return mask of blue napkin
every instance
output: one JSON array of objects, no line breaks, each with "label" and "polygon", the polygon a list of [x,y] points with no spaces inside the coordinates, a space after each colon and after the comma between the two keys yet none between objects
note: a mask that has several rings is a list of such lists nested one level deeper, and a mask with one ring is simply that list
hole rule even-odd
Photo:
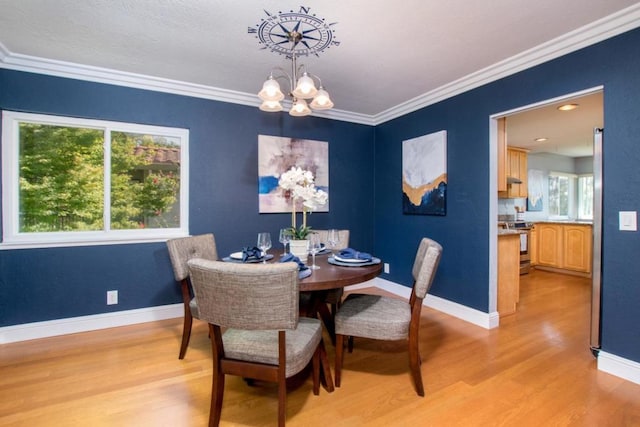
[{"label": "blue napkin", "polygon": [[299,279],[302,279],[311,275],[311,271],[308,266],[307,266],[297,257],[289,253],[289,254],[284,255],[280,260],[280,262],[295,262],[298,264],[299,272]]},{"label": "blue napkin", "polygon": [[257,247],[250,248],[248,247],[244,247],[242,251],[242,261],[245,262],[250,259],[252,258],[257,259],[261,259],[262,257],[262,251]]},{"label": "blue napkin", "polygon": [[357,259],[362,260],[371,261],[373,257],[370,254],[362,252],[357,251],[354,249],[350,248],[346,248],[342,250],[338,253],[338,257],[345,259]]},{"label": "blue napkin", "polygon": [[295,262],[299,265],[299,270],[305,270],[309,268],[297,257],[290,253],[289,253],[285,255],[280,259],[280,262]]}]

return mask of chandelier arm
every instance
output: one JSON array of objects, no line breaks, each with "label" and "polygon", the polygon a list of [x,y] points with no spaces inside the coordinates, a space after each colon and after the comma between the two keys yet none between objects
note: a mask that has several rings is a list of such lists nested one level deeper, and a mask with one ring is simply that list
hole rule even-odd
[{"label": "chandelier arm", "polygon": [[[280,79],[286,79],[287,83],[289,84],[290,88],[293,87],[293,81],[292,76],[288,73],[281,67],[273,67],[271,71],[270,76],[277,80]],[[278,71],[282,74],[274,74],[274,71]]]},{"label": "chandelier arm", "polygon": [[322,82],[319,76],[315,75],[316,74],[307,73],[308,75],[309,76],[317,80],[318,84],[318,87],[322,87]]}]

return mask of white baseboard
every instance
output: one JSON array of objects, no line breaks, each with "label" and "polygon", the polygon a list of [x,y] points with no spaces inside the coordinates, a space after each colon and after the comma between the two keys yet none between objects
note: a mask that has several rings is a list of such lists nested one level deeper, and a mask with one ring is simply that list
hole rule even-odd
[{"label": "white baseboard", "polygon": [[24,324],[5,327],[0,328],[0,344],[36,339],[109,328],[180,317],[184,314],[183,303],[122,311],[93,315]]},{"label": "white baseboard", "polygon": [[[423,305],[484,328],[489,329],[496,328],[499,324],[499,316],[497,312],[487,313],[435,296],[428,294],[423,301]],[[383,290],[408,299],[411,293],[411,288],[380,278],[373,279],[375,286]]]},{"label": "white baseboard", "polygon": [[598,370],[614,375],[637,384],[640,384],[640,363],[636,362],[602,351],[598,352],[597,364]]}]

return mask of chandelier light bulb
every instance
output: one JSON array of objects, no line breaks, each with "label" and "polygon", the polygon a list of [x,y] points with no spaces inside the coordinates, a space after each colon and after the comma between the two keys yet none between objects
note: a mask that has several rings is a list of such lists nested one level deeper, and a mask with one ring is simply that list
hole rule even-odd
[{"label": "chandelier light bulb", "polygon": [[284,109],[283,108],[279,101],[265,101],[260,105],[259,109],[266,112],[276,112],[281,111]]},{"label": "chandelier light bulb", "polygon": [[292,116],[297,116],[295,117],[305,116],[311,114],[311,111],[306,102],[304,99],[294,99],[292,107],[288,113]]},{"label": "chandelier light bulb", "polygon": [[279,101],[284,99],[284,95],[280,89],[279,83],[271,76],[264,82],[262,90],[261,90],[258,95],[263,101]]},{"label": "chandelier light bulb", "polygon": [[318,93],[314,83],[313,79],[309,76],[307,72],[304,72],[302,76],[298,80],[295,88],[292,94],[298,98],[306,99],[314,97]]},{"label": "chandelier light bulb", "polygon": [[319,89],[310,105],[312,109],[321,110],[331,109],[334,105],[329,96],[329,94],[321,85]]}]

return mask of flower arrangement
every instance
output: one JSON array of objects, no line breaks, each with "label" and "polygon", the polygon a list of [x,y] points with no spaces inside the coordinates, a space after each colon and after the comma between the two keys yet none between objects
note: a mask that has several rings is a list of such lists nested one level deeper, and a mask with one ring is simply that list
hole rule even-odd
[{"label": "flower arrangement", "polygon": [[[292,238],[301,240],[306,238],[311,231],[311,227],[308,227],[306,218],[307,212],[311,212],[321,206],[325,205],[328,199],[328,193],[315,187],[314,177],[311,171],[301,169],[300,167],[293,166],[291,169],[281,175],[279,179],[279,187],[283,189],[288,195],[292,202],[292,221],[289,229],[289,233]],[[296,213],[298,201],[302,201],[302,224],[298,228],[296,224]]]}]

